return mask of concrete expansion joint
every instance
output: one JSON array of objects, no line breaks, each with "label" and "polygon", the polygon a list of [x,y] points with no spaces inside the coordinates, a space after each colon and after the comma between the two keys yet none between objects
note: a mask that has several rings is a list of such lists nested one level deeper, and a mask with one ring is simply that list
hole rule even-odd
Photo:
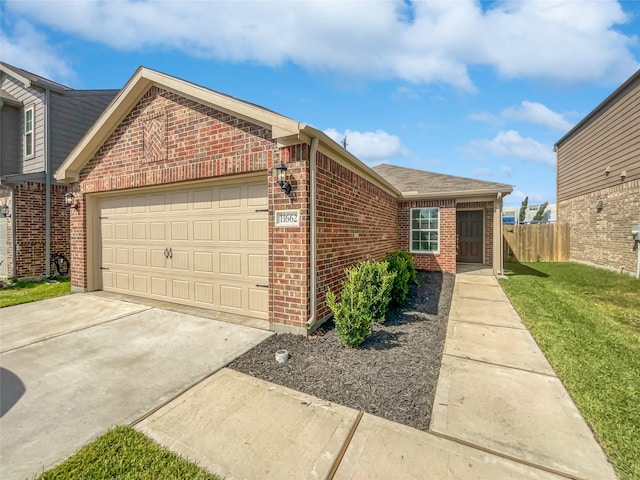
[{"label": "concrete expansion joint", "polygon": [[554,375],[527,369],[514,366],[491,362],[486,361],[473,358],[469,356],[451,354],[449,353],[443,353],[450,357],[458,358],[463,360],[467,360],[482,364],[501,367],[534,374],[543,376],[555,379],[558,379],[557,375]]},{"label": "concrete expansion joint", "polygon": [[455,297],[462,299],[468,299],[479,300],[496,303],[509,303],[509,302],[506,298],[504,299],[496,299],[478,296],[470,295],[459,294]]},{"label": "concrete expansion joint", "polygon": [[477,450],[521,464],[530,467],[556,475],[572,480],[591,480],[586,477],[578,476],[569,473],[532,462],[495,450],[455,437],[436,431],[430,429],[427,433]]},{"label": "concrete expansion joint", "polygon": [[364,414],[364,411],[359,411],[355,420],[330,470],[325,480],[333,480],[334,477],[354,436],[359,426],[361,420]]},{"label": "concrete expansion joint", "polygon": [[449,320],[451,322],[465,323],[484,326],[491,327],[508,329],[517,330],[527,330],[523,323],[521,326],[511,326],[507,325],[493,324],[482,322],[476,322],[471,320],[463,319],[459,319],[450,317]]},{"label": "concrete expansion joint", "polygon": [[121,315],[103,322],[93,324],[82,327],[72,330],[67,331],[62,333],[52,335],[39,339],[29,343],[5,350],[0,351],[0,355],[18,350],[50,340],[85,330],[98,326],[110,323],[114,321],[144,312],[152,309],[154,307],[150,307],[145,309]]}]

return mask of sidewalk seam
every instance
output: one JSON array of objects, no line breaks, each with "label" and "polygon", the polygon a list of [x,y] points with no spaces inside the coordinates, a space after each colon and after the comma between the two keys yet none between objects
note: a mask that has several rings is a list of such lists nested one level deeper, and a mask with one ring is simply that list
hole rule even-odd
[{"label": "sidewalk seam", "polygon": [[478,325],[501,328],[506,328],[518,330],[528,330],[524,324],[521,326],[516,326],[502,325],[486,323],[460,319],[450,317],[448,322],[453,322],[466,323]]},{"label": "sidewalk seam", "polygon": [[343,444],[341,449],[338,454],[325,480],[332,480],[337,472],[338,469],[350,444],[364,414],[364,411],[359,411],[357,416]]},{"label": "sidewalk seam", "polygon": [[560,379],[557,375],[553,375],[541,372],[539,372],[519,367],[510,365],[506,365],[487,361],[473,358],[465,356],[447,353],[445,351],[444,355],[464,360],[472,361],[478,363],[494,366],[511,369],[544,376],[556,379]]},{"label": "sidewalk seam", "polygon": [[433,430],[427,432],[433,435],[471,448],[493,455],[524,465],[572,480],[590,480],[587,478],[578,476],[565,472],[541,465],[495,450],[485,447]]}]

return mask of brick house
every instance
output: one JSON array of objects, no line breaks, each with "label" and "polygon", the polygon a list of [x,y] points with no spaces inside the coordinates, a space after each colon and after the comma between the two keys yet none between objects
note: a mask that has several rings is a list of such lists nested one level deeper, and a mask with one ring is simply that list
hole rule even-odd
[{"label": "brick house", "polygon": [[557,208],[558,222],[571,224],[570,247],[570,257],[572,261],[577,261],[637,275],[638,263],[638,246],[631,233],[632,228],[640,223],[640,69],[624,83],[556,143],[555,148],[557,156]]},{"label": "brick house", "polygon": [[0,278],[14,277],[21,278],[50,276],[50,253],[59,252],[69,256],[69,211],[61,207],[68,186],[55,181],[53,174],[75,145],[116,94],[118,90],[75,90],[0,61]]},{"label": "brick house", "polygon": [[[503,195],[510,193],[511,186],[399,168],[387,165],[371,169],[322,132],[266,109],[141,66],[56,172],[58,181],[72,184],[75,208],[71,212],[71,277],[74,291],[104,290],[158,299],[266,320],[273,330],[305,334],[330,315],[324,299],[327,290],[338,291],[346,267],[361,259],[382,258],[386,252],[398,248],[411,249],[419,267],[456,272],[456,225],[464,225],[466,260],[490,266],[497,273],[502,270],[501,247],[500,221]],[[415,185],[403,181],[407,174],[418,180]],[[286,167],[280,182],[277,168]]]}]

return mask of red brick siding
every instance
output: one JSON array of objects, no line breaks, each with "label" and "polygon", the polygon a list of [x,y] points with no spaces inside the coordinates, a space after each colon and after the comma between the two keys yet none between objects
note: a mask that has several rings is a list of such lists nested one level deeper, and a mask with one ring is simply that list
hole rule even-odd
[{"label": "red brick siding", "polygon": [[[640,180],[634,180],[615,187],[604,189],[559,202],[558,207],[558,222],[571,224],[570,241],[570,259],[630,273],[635,273],[637,268],[637,250],[634,250],[634,243],[631,233],[631,228],[640,223]],[[599,212],[596,208],[597,200],[603,200],[603,208]]]},{"label": "red brick siding", "polygon": [[494,202],[466,202],[457,204],[457,209],[477,209],[483,211],[484,251],[484,265],[491,266],[493,265],[493,234]]},{"label": "red brick siding", "polygon": [[[16,278],[44,277],[46,273],[46,196],[46,184],[34,182],[24,182],[14,187],[14,195],[15,209],[12,217],[7,219],[8,237],[8,269],[9,275],[13,275],[13,247],[12,236],[13,222],[15,222],[16,242]],[[69,187],[60,185],[52,185],[50,189],[51,195],[51,208],[50,253],[59,252],[69,257],[69,211],[64,206],[64,196]],[[10,193],[1,201],[11,205]],[[56,272],[51,270],[52,276]]]},{"label": "red brick siding", "polygon": [[317,279],[318,286],[317,318],[322,319],[330,312],[325,303],[325,290],[338,291],[344,278],[344,270],[355,262],[367,259],[382,259],[386,252],[396,249],[398,245],[398,218],[397,201],[394,197],[372,183],[326,156],[319,153],[317,157],[317,173],[316,177],[317,195]]},{"label": "red brick siding", "polygon": [[415,267],[420,269],[451,272],[456,273],[456,205],[454,199],[446,199],[442,200],[429,200],[401,201],[398,216],[398,248],[410,251],[410,212],[412,208],[439,207],[440,221],[440,242],[438,254],[423,253],[413,253]]},{"label": "red brick siding", "polygon": [[[304,329],[309,316],[309,268],[310,263],[309,250],[309,148],[306,144],[282,148],[281,156],[288,169],[287,177],[292,186],[291,193],[287,196],[276,182],[272,168],[269,172],[270,221],[269,226],[270,250],[270,322]],[[300,227],[275,227],[274,212],[280,210],[300,210]]]},{"label": "red brick siding", "polygon": [[[271,138],[270,130],[211,108],[167,91],[152,87],[116,129],[95,155],[80,172],[80,185],[82,192],[88,193],[157,185],[271,169],[278,150]],[[158,112],[164,112],[166,125],[166,156],[150,162],[144,155],[144,122]]]}]

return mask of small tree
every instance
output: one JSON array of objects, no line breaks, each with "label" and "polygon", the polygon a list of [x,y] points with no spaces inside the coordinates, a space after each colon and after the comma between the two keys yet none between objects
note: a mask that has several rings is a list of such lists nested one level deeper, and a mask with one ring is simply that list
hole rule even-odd
[{"label": "small tree", "polygon": [[519,219],[518,223],[524,223],[526,216],[526,212],[528,205],[528,196],[526,196],[523,201],[520,208],[519,215]]},{"label": "small tree", "polygon": [[542,221],[543,219],[545,210],[548,205],[548,202],[544,202],[544,203],[540,205],[533,219],[535,221]]}]

